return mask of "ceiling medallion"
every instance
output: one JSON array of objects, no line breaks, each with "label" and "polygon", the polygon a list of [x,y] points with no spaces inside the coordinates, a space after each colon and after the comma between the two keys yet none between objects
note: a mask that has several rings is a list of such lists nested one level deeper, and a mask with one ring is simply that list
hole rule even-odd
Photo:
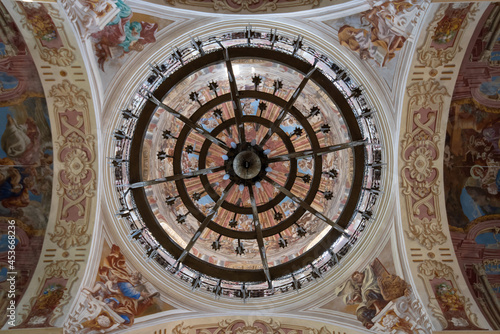
[{"label": "ceiling medallion", "polygon": [[130,229],[130,240],[144,245],[146,261],[155,260],[169,272],[202,291],[225,297],[254,298],[301,289],[336,266],[356,242],[367,225],[374,217],[374,207],[381,190],[382,150],[374,113],[362,91],[347,72],[327,57],[304,44],[302,38],[290,38],[273,31],[266,33],[247,29],[243,31],[193,40],[192,45],[177,49],[160,64],[150,64],[151,73],[122,111],[122,118],[114,134],[116,145],[115,156],[110,158],[114,169],[121,210],[116,214]]}]

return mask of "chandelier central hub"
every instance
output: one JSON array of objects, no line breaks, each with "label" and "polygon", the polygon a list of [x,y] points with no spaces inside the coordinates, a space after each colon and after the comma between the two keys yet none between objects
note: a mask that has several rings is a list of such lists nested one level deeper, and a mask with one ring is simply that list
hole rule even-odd
[{"label": "chandelier central hub", "polygon": [[225,163],[226,172],[232,180],[239,184],[252,185],[260,181],[266,175],[268,166],[268,159],[267,154],[270,153],[257,145],[250,143],[244,143],[242,144],[232,144],[231,149],[228,151]]},{"label": "chandelier central hub", "polygon": [[262,164],[261,160],[257,154],[251,151],[243,151],[238,154],[233,161],[233,167],[235,174],[239,177],[243,179],[252,179],[258,175],[261,171]]}]

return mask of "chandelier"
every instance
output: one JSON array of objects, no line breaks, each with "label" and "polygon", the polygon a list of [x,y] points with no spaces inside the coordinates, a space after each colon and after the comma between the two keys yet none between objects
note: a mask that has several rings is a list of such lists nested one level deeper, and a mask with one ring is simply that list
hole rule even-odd
[{"label": "chandelier", "polygon": [[256,298],[299,289],[311,283],[339,264],[373,218],[375,203],[381,191],[382,148],[376,126],[375,114],[360,88],[345,69],[311,47],[305,46],[302,37],[292,38],[276,32],[260,32],[248,28],[243,31],[192,40],[191,45],[175,49],[160,63],[150,64],[150,74],[122,111],[122,117],[114,134],[116,149],[110,160],[115,176],[120,211],[116,214],[130,229],[129,239],[144,246],[146,261],[155,260],[168,272],[200,290],[226,297]]}]

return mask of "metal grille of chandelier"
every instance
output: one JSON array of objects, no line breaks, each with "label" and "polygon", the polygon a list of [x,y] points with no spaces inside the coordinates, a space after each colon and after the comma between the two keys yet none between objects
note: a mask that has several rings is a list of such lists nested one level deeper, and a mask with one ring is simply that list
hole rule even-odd
[{"label": "metal grille of chandelier", "polygon": [[144,245],[146,261],[155,260],[169,272],[196,288],[221,296],[247,298],[261,297],[303,288],[338,265],[374,218],[375,204],[382,190],[383,150],[377,130],[377,118],[362,90],[346,70],[312,47],[305,46],[301,36],[294,38],[275,32],[261,32],[248,28],[243,31],[192,40],[191,45],[173,50],[162,63],[149,64],[152,71],[121,112],[122,116],[114,135],[116,149],[110,163],[114,171],[120,209],[116,216],[130,228],[130,240]]}]

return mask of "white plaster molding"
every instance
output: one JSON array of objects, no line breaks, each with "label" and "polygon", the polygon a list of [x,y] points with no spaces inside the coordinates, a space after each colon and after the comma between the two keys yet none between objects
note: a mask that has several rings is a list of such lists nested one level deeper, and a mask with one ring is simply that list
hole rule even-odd
[{"label": "white plaster molding", "polygon": [[[437,261],[446,260],[449,267],[453,269],[459,283],[461,292],[466,299],[473,300],[455,257],[447,220],[443,184],[443,175],[439,172],[437,181],[439,186],[439,191],[437,198],[436,210],[439,214],[439,222],[442,234],[446,240],[441,243],[423,245],[416,239],[412,240],[407,234],[409,217],[412,213],[410,208],[407,208],[403,194],[401,194],[401,212],[403,225],[398,229],[405,235],[402,244],[407,254],[408,264],[411,271],[416,289],[420,292],[419,297],[426,308],[428,314],[432,314],[437,310],[430,303],[430,299],[435,298],[426,294],[425,282],[418,277],[418,265],[425,259],[433,259]],[[451,76],[451,80],[441,81],[439,77],[433,78],[430,74],[431,67],[418,67],[419,71],[424,71],[422,75],[411,74],[407,80],[407,87],[420,83],[430,85],[434,85],[443,92],[442,105],[438,108],[439,122],[434,135],[437,147],[437,152],[443,152],[451,97],[460,67],[458,65]],[[402,106],[401,129],[400,140],[404,140],[407,129],[407,117],[413,115],[413,107],[418,109],[418,105],[410,105],[410,97],[406,92]],[[464,40],[469,41],[477,23],[488,4],[482,3],[476,3],[475,18],[470,20],[465,32],[460,35]],[[471,311],[478,316],[480,326],[484,328],[490,328],[476,304],[472,302]],[[426,19],[426,24],[434,19],[434,14],[439,8],[440,4],[431,4]],[[418,39],[417,47],[423,45],[428,35],[422,25]],[[455,57],[453,64],[461,64],[466,50],[461,50]],[[442,325],[436,316],[431,316],[432,325],[436,329],[442,329]],[[434,166],[443,166],[443,155],[439,153],[437,158],[433,162]],[[410,71],[415,66],[422,66],[415,53]],[[399,151],[398,156],[400,162],[398,174],[405,167]],[[452,254],[452,258],[442,256],[441,248]],[[422,253],[421,257],[414,257],[412,253]],[[434,109],[438,107],[430,106]]]}]

